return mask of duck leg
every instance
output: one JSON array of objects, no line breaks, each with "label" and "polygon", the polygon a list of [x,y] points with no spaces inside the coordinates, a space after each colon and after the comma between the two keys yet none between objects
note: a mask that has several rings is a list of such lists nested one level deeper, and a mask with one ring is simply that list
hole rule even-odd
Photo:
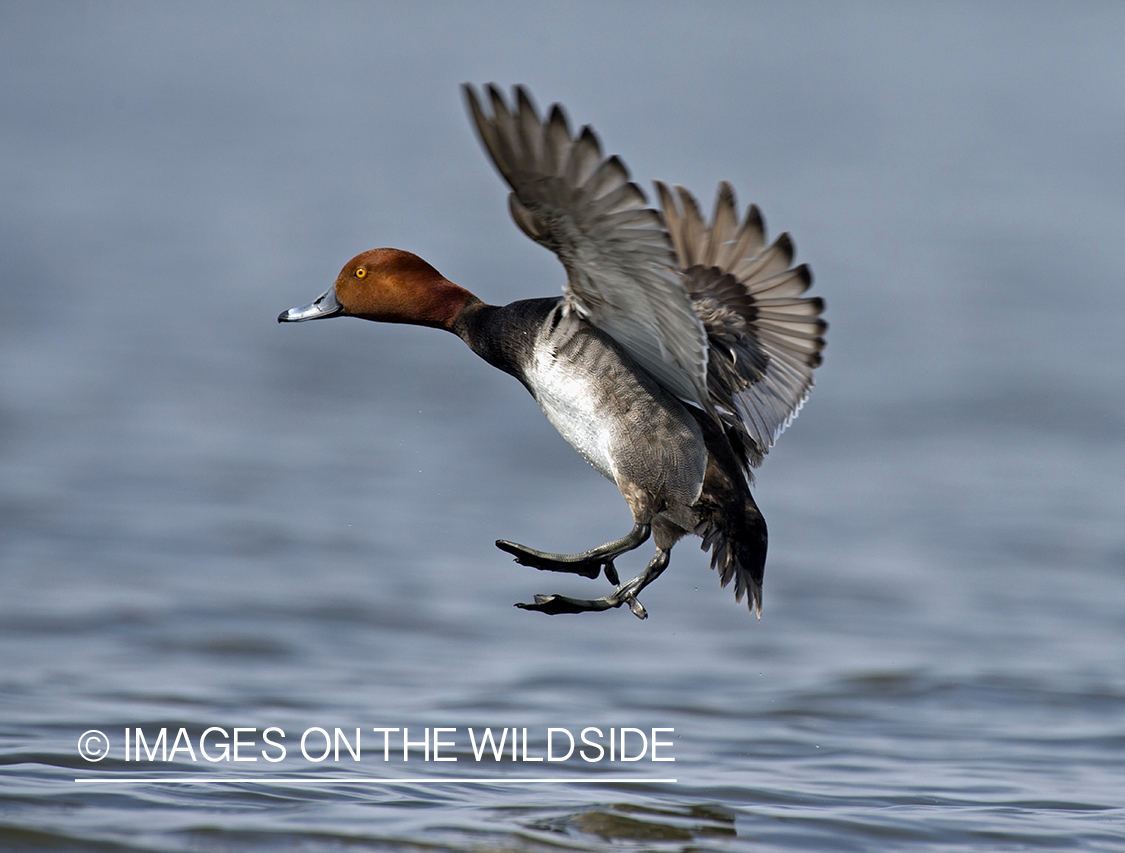
[{"label": "duck leg", "polygon": [[627,604],[634,615],[641,619],[647,618],[647,611],[635,597],[662,573],[669,563],[670,549],[659,549],[646,567],[640,574],[620,585],[609,595],[596,599],[579,599],[557,594],[547,595],[535,595],[534,604],[518,603],[514,606],[522,609],[543,612],[549,615],[598,611],[619,607],[623,604]]},{"label": "duck leg", "polygon": [[542,570],[579,574],[592,579],[597,578],[603,567],[607,579],[615,585],[620,582],[612,561],[618,556],[636,548],[649,538],[651,528],[650,524],[635,523],[634,528],[625,536],[578,554],[557,554],[539,551],[507,540],[496,540],[496,547],[515,556],[517,563]]}]

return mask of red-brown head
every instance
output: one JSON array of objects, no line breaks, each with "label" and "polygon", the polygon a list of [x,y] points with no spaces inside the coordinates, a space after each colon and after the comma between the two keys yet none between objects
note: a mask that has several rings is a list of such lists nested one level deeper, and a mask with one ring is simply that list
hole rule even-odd
[{"label": "red-brown head", "polygon": [[402,250],[382,248],[362,253],[351,260],[342,269],[333,287],[312,303],[283,312],[278,318],[278,322],[297,322],[334,316],[353,316],[369,320],[412,324],[450,329],[464,305],[472,297],[469,292],[447,280],[435,269],[420,257]]}]

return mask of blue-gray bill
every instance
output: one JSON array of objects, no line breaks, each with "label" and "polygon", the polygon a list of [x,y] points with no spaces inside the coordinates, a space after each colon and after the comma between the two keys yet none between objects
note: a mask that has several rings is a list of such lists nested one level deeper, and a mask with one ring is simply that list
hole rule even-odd
[{"label": "blue-gray bill", "polygon": [[343,307],[336,298],[334,286],[311,303],[284,311],[278,317],[278,322],[298,322],[335,316],[343,312]]}]

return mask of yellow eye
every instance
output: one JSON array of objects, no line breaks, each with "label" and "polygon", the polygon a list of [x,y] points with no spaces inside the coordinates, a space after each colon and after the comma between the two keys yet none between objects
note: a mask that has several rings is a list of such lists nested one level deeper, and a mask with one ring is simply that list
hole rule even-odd
[{"label": "yellow eye", "polygon": [[354,273],[355,277],[361,279],[365,277],[367,273],[366,269],[362,267],[358,267]]}]

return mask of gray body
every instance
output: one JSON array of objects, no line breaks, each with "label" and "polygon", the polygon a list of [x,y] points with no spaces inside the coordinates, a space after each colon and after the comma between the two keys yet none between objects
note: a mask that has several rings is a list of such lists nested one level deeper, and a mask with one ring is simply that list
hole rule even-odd
[{"label": "gray body", "polygon": [[688,408],[637,365],[613,339],[565,308],[562,298],[526,300],[502,307],[484,306],[468,311],[463,338],[483,359],[521,379],[558,432],[585,460],[620,489],[638,523],[653,523],[660,547],[667,547],[698,523],[694,508],[703,490],[708,454],[700,424]]}]

